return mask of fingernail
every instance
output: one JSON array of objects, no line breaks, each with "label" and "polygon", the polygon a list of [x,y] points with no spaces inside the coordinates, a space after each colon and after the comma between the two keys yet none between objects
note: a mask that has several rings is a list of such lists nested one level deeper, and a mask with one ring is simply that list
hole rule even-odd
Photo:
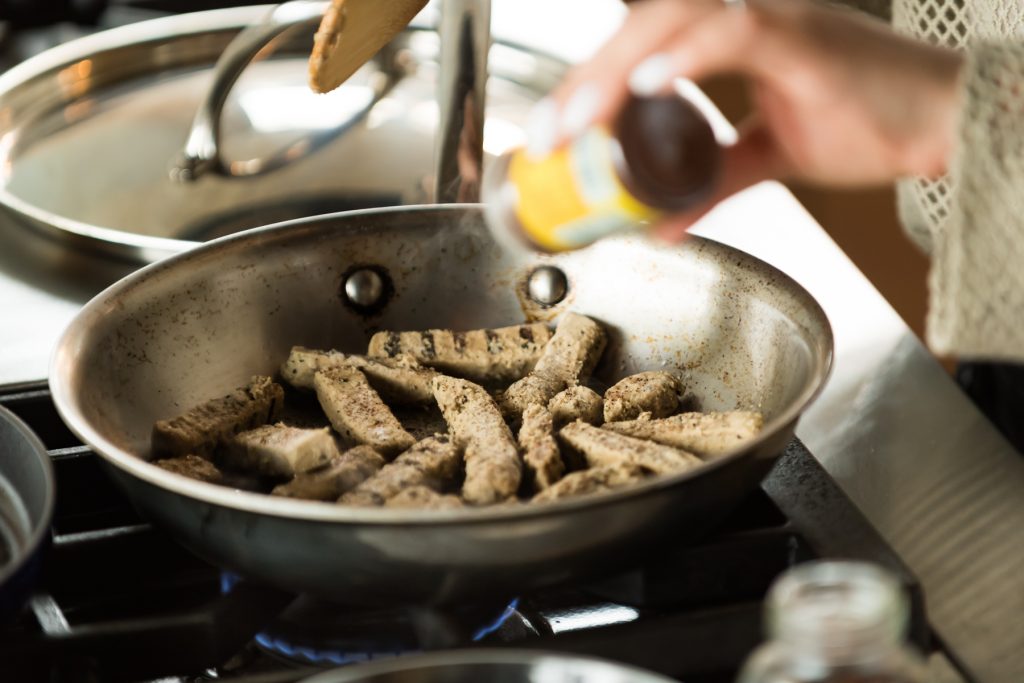
[{"label": "fingernail", "polygon": [[571,138],[577,137],[590,126],[596,114],[600,98],[600,91],[594,83],[585,83],[578,88],[569,100],[564,109],[561,120],[561,129],[564,135]]},{"label": "fingernail", "polygon": [[655,242],[663,246],[675,246],[684,241],[688,234],[686,230],[681,230],[676,226],[670,223],[663,223],[654,227],[648,234],[652,237]]},{"label": "fingernail", "polygon": [[558,109],[556,103],[548,97],[538,102],[529,113],[526,124],[527,145],[526,150],[529,157],[536,159],[546,156],[553,150],[558,131]]},{"label": "fingernail", "polygon": [[649,57],[633,69],[628,78],[628,85],[632,93],[638,96],[647,97],[659,94],[669,85],[673,78],[671,70],[671,60],[668,54],[660,53]]}]

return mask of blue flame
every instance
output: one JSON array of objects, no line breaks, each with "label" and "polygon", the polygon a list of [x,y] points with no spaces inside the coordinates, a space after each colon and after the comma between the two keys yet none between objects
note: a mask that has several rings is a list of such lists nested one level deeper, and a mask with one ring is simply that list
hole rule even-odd
[{"label": "blue flame", "polygon": [[255,638],[256,642],[268,649],[282,654],[290,658],[303,660],[313,664],[328,664],[338,666],[360,663],[376,659],[396,657],[405,654],[411,654],[419,652],[415,650],[401,651],[365,652],[347,653],[333,650],[320,650],[308,647],[294,646],[282,639],[272,637],[264,633],[260,633]]},{"label": "blue flame", "polygon": [[473,642],[477,642],[496,631],[515,613],[519,603],[519,598],[515,598],[509,604],[498,618],[492,623],[478,630],[472,638]]},{"label": "blue flame", "polygon": [[240,577],[236,574],[226,571],[222,571],[220,577],[220,586],[221,594],[229,594],[236,584],[240,581]]},{"label": "blue flame", "polygon": [[[263,647],[291,658],[298,659],[314,664],[339,666],[364,662],[376,659],[396,657],[405,654],[416,654],[419,650],[405,650],[345,653],[339,650],[321,650],[309,647],[295,646],[281,638],[276,638],[264,632],[255,635],[255,641]],[[473,642],[477,642],[498,630],[517,610],[520,600],[516,597],[493,622],[477,630],[472,637]],[[222,594],[230,593],[240,580],[240,576],[229,571],[221,571],[220,588]]]}]

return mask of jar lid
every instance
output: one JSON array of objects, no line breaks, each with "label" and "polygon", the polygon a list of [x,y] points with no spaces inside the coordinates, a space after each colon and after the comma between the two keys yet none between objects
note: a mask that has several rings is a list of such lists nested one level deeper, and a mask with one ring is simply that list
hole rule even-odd
[{"label": "jar lid", "polygon": [[769,629],[773,636],[811,650],[822,652],[838,657],[855,656],[863,650],[898,642],[905,633],[908,613],[906,599],[899,584],[893,576],[875,565],[861,562],[828,560],[805,563],[788,571],[771,587],[768,598]]}]

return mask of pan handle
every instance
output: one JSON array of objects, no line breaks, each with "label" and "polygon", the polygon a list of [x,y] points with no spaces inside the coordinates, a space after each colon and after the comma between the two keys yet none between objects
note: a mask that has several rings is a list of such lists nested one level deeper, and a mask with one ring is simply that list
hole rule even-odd
[{"label": "pan handle", "polygon": [[385,48],[382,59],[378,57],[379,71],[368,80],[373,94],[368,103],[339,125],[327,131],[316,133],[266,157],[227,163],[221,158],[221,118],[228,95],[242,73],[259,53],[273,40],[292,28],[318,23],[329,3],[322,0],[293,0],[277,6],[262,21],[243,30],[229,44],[216,63],[213,83],[195,116],[183,151],[171,163],[170,176],[173,181],[190,183],[211,172],[226,177],[246,177],[267,173],[308,155],[361,121],[378,102],[385,97],[404,75],[404,70]]}]

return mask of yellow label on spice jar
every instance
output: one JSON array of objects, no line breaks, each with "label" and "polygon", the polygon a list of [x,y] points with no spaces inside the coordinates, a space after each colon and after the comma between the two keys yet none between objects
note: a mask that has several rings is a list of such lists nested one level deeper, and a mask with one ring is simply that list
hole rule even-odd
[{"label": "yellow label on spice jar", "polygon": [[516,189],[517,201],[515,212],[528,238],[547,251],[565,251],[585,246],[607,235],[658,218],[659,212],[636,199],[622,184],[616,172],[613,154],[616,143],[603,128],[594,128],[567,146],[541,159],[530,159],[522,149],[512,155],[507,178]]}]

